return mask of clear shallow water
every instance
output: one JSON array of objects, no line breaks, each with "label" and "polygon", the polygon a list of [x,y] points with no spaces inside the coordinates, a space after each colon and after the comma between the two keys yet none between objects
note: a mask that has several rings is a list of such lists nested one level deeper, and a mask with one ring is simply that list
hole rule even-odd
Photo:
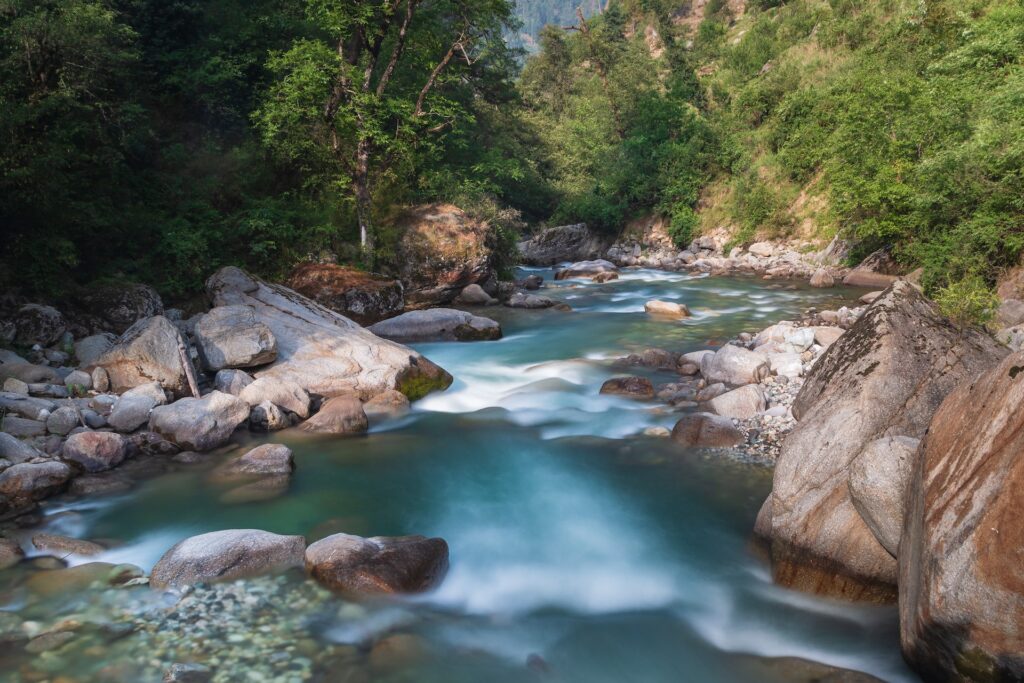
[{"label": "clear shallow water", "polygon": [[[373,680],[461,683],[550,680],[586,683],[706,681],[726,682],[806,680],[785,669],[766,667],[760,657],[799,657],[866,672],[888,681],[915,681],[900,660],[894,608],[849,607],[776,588],[748,542],[755,515],[770,487],[770,472],[723,458],[682,451],[664,440],[631,436],[652,425],[670,426],[678,418],[645,404],[597,395],[601,382],[617,373],[607,360],[650,346],[693,351],[798,314],[809,306],[836,306],[843,292],[773,285],[754,279],[702,278],[640,270],[605,285],[571,281],[543,292],[570,302],[575,312],[485,310],[503,323],[506,337],[499,342],[422,344],[418,348],[457,377],[450,391],[423,400],[409,417],[378,425],[366,439],[308,440],[284,432],[273,437],[292,446],[298,466],[287,494],[271,501],[240,505],[221,502],[222,490],[204,479],[210,464],[179,468],[114,499],[67,501],[51,508],[50,529],[87,538],[117,539],[119,546],[98,559],[150,567],[168,547],[185,536],[222,528],[258,528],[316,538],[338,531],[367,535],[420,534],[443,536],[451,546],[451,570],[442,586],[430,595],[371,607],[365,619],[323,622],[320,637],[333,642],[355,642],[396,625],[427,640],[433,656],[427,662]],[[643,314],[643,303],[653,297],[685,302],[695,315],[682,323],[654,320]],[[532,654],[544,662],[527,667]]]}]

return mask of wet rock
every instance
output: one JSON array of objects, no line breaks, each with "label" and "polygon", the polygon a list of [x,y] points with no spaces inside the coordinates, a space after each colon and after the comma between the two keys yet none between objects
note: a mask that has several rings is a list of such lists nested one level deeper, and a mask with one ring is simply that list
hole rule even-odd
[{"label": "wet rock", "polygon": [[244,388],[253,383],[254,380],[252,376],[242,370],[234,369],[225,369],[217,372],[214,379],[214,388],[223,393],[239,396]]},{"label": "wet rock", "polygon": [[153,568],[150,580],[152,587],[160,589],[184,586],[207,581],[222,581],[275,572],[302,566],[304,561],[305,541],[301,536],[283,536],[260,530],[240,529],[218,531],[187,538],[169,549]]},{"label": "wet rock", "polygon": [[156,382],[177,397],[189,395],[186,371],[179,349],[184,343],[176,327],[162,315],[141,319],[120,336],[114,346],[94,362],[108,373],[111,389],[117,393],[122,393],[139,385]]},{"label": "wet rock", "polygon": [[67,489],[69,493],[76,496],[107,495],[129,491],[134,485],[131,480],[121,476],[98,475],[94,476],[87,475],[75,478]]},{"label": "wet rock", "polygon": [[593,278],[597,275],[603,273],[617,273],[619,268],[607,260],[601,259],[585,261],[573,263],[566,267],[555,272],[555,280],[561,280],[573,278]]},{"label": "wet rock", "polygon": [[207,667],[197,664],[192,664],[178,663],[171,666],[165,673],[163,677],[163,683],[209,683],[213,677],[213,672]]},{"label": "wet rock", "polygon": [[760,386],[751,384],[722,394],[708,401],[708,408],[716,414],[726,417],[740,419],[749,419],[764,411],[766,407],[765,395]]},{"label": "wet rock", "polygon": [[828,269],[822,268],[818,268],[809,281],[810,286],[817,288],[829,288],[835,286],[835,281]]},{"label": "wet rock", "polygon": [[920,439],[898,436],[888,436],[869,442],[851,464],[848,485],[851,501],[878,541],[895,558],[902,530],[908,491]]},{"label": "wet rock", "polygon": [[19,464],[40,456],[39,451],[29,444],[14,437],[4,432],[0,432],[0,458],[4,459],[14,464]]},{"label": "wet rock", "polygon": [[306,391],[326,396],[354,393],[367,398],[386,389],[396,389],[415,400],[432,391],[445,388],[453,381],[450,375],[413,350],[395,343],[380,339],[351,321],[320,306],[291,290],[256,279],[236,268],[229,267],[220,270],[206,282],[208,293],[216,305],[253,305],[257,320],[270,327],[278,343],[278,358],[273,364],[257,373],[257,379],[266,377],[276,382],[291,381]]},{"label": "wet rock", "polygon": [[959,384],[933,416],[915,467],[899,550],[899,569],[901,640],[904,656],[926,681],[1024,681],[1024,527],[1019,523],[1024,510],[1024,411],[1024,355],[1015,353],[973,381]]},{"label": "wet rock", "polygon": [[200,318],[196,324],[194,336],[202,364],[207,371],[214,372],[228,368],[244,368],[264,365],[275,360],[277,356],[277,342],[271,330],[264,324],[257,321],[252,307],[244,305],[217,306]]},{"label": "wet rock", "polygon": [[44,347],[49,346],[59,340],[66,330],[66,323],[61,313],[52,307],[36,304],[26,304],[19,309],[13,320],[16,331],[14,342],[23,346],[30,346],[37,344]]},{"label": "wet rock", "polygon": [[[20,545],[12,539],[0,537],[0,570],[7,569],[16,565],[23,559],[25,555]],[[2,629],[0,629],[0,644],[3,640]]]},{"label": "wet rock", "polygon": [[311,409],[311,399],[308,393],[296,383],[285,379],[276,380],[269,377],[261,377],[242,389],[238,397],[250,406],[255,407],[267,401],[304,419],[309,416]]},{"label": "wet rock", "polygon": [[560,302],[545,296],[527,294],[523,292],[515,292],[505,305],[512,308],[535,309],[544,309],[558,306]]},{"label": "wet rock", "polygon": [[548,228],[521,242],[517,245],[522,262],[527,265],[548,266],[567,261],[579,261],[596,258],[606,247],[606,241],[587,228],[586,224],[577,224]]},{"label": "wet rock", "polygon": [[848,485],[850,466],[870,442],[892,433],[920,439],[926,430],[934,410],[953,387],[997,362],[1006,353],[990,338],[977,332],[957,330],[909,283],[897,282],[815,363],[792,407],[793,414],[799,421],[786,438],[776,466],[770,508],[773,573],[778,582],[801,589],[856,599],[891,600],[896,579],[896,561],[876,538],[851,501]]},{"label": "wet rock", "polygon": [[249,418],[249,426],[252,431],[259,432],[269,432],[281,430],[291,426],[291,422],[287,415],[276,404],[265,400],[258,405],[252,408]]},{"label": "wet rock", "polygon": [[101,432],[87,431],[74,434],[67,439],[62,448],[61,456],[63,460],[76,464],[87,472],[93,473],[108,470],[118,466],[127,457],[128,447],[128,442],[122,435],[110,432]]},{"label": "wet rock", "polygon": [[53,461],[38,463],[24,463],[13,465],[0,473],[0,512],[30,508],[36,502],[61,491],[71,477],[71,470],[65,463]]},{"label": "wet rock", "polygon": [[542,287],[544,283],[543,277],[537,274],[529,275],[521,281],[517,281],[515,284],[525,290],[534,291]]},{"label": "wet rock", "polygon": [[427,310],[411,311],[375,324],[367,329],[380,337],[394,341],[406,343],[428,341],[480,341],[500,339],[502,335],[500,326],[496,321],[455,309],[436,308]]},{"label": "wet rock", "polygon": [[720,382],[708,385],[698,391],[695,398],[700,402],[708,402],[728,392],[728,387],[723,383]]},{"label": "wet rock", "polygon": [[682,319],[690,316],[690,310],[683,304],[658,300],[652,300],[645,303],[645,312],[653,316],[674,319]]},{"label": "wet rock", "polygon": [[164,307],[159,294],[150,286],[138,283],[110,283],[91,285],[80,293],[78,297],[80,303],[95,319],[99,327],[116,334],[122,334],[137,322],[145,318],[164,315]]},{"label": "wet rock", "polygon": [[744,442],[745,437],[741,431],[733,425],[732,419],[709,413],[694,413],[686,415],[679,420],[673,428],[671,436],[672,440],[684,447],[691,448],[728,448],[736,446]]},{"label": "wet rock", "polygon": [[32,545],[40,551],[51,553],[63,557],[70,555],[82,555],[86,556],[97,555],[105,551],[103,546],[89,541],[44,533],[39,533],[32,536]]},{"label": "wet rock", "polygon": [[329,309],[362,325],[368,325],[401,313],[405,306],[404,288],[400,281],[379,275],[363,272],[349,267],[332,264],[303,263],[294,270],[287,283],[290,288]]},{"label": "wet rock", "polygon": [[617,395],[631,398],[644,400],[654,398],[655,394],[654,388],[652,383],[649,379],[642,377],[632,376],[630,377],[622,377],[609,379],[603,383],[600,389],[601,394]]},{"label": "wet rock", "polygon": [[440,583],[448,569],[448,544],[442,539],[419,536],[363,538],[346,534],[335,534],[310,545],[305,552],[305,566],[314,579],[332,590],[350,594],[378,594],[423,592]]},{"label": "wet rock", "polygon": [[493,305],[498,303],[497,299],[491,297],[479,284],[471,284],[464,288],[457,298],[455,299],[455,303],[462,305],[474,306],[489,305]]},{"label": "wet rock", "polygon": [[701,360],[701,372],[705,379],[710,383],[722,382],[730,385],[737,386],[756,383],[768,376],[770,370],[767,358],[763,354],[747,350],[727,343],[712,355],[704,355]]},{"label": "wet rock", "polygon": [[407,413],[410,409],[410,402],[402,393],[393,390],[389,390],[375,396],[363,404],[363,409],[369,421],[374,421],[398,417]]},{"label": "wet rock", "polygon": [[368,419],[358,398],[351,396],[338,396],[327,399],[321,407],[319,412],[300,426],[300,430],[318,434],[325,434],[344,435],[365,433],[368,429]]},{"label": "wet rock", "polygon": [[150,429],[183,449],[202,452],[215,448],[227,442],[235,429],[249,418],[250,406],[239,398],[215,391],[200,399],[186,398],[169,405],[159,406],[152,411],[149,424]]},{"label": "wet rock", "polygon": [[294,469],[294,460],[291,449],[281,444],[265,444],[255,448],[240,456],[231,460],[216,470],[215,478],[220,480],[258,476],[290,475]]},{"label": "wet rock", "polygon": [[165,405],[167,401],[164,390],[158,382],[151,382],[136,387],[122,394],[113,405],[107,421],[117,432],[128,433],[134,431],[148,422],[150,418],[151,411],[158,406]]}]

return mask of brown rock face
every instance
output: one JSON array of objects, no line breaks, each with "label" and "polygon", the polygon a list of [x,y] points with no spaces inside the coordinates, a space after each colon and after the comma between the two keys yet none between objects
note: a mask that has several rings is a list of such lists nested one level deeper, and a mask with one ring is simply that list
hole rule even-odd
[{"label": "brown rock face", "polygon": [[418,536],[364,538],[346,534],[335,534],[310,545],[306,550],[305,559],[306,568],[317,581],[333,590],[353,594],[383,594],[420,592],[432,588],[442,580],[448,568],[448,545],[443,539]]},{"label": "brown rock face", "polygon": [[901,269],[888,252],[880,250],[871,254],[845,277],[843,281],[845,285],[852,286],[878,288],[886,288],[897,279]]},{"label": "brown rock face", "polygon": [[1016,353],[973,382],[962,385],[945,400],[932,421],[913,478],[899,554],[901,640],[905,657],[928,681],[1024,681],[1024,523],[1024,410],[1024,354]]},{"label": "brown rock face", "polygon": [[493,277],[492,252],[488,244],[490,229],[487,224],[472,219],[458,207],[448,204],[431,204],[406,210],[391,222],[401,235],[397,246],[394,266],[405,288],[406,301],[412,306],[421,307],[451,303],[467,285],[474,284],[483,285]]},{"label": "brown rock face", "polygon": [[685,447],[692,448],[727,448],[737,446],[745,441],[744,434],[733,425],[732,421],[728,418],[708,413],[694,413],[685,416],[678,421],[671,434],[673,441]]},{"label": "brown rock face", "polygon": [[151,586],[159,589],[188,585],[204,581],[227,580],[280,571],[301,565],[306,542],[302,536],[283,536],[259,530],[243,529],[216,531],[185,539],[168,550],[153,568],[151,575]]},{"label": "brown rock face", "polygon": [[287,283],[290,288],[326,307],[363,325],[368,325],[402,313],[405,303],[403,286],[400,281],[334,264],[303,263],[294,270]]},{"label": "brown rock face", "polygon": [[898,281],[881,296],[846,334],[839,338],[815,364],[792,408],[799,422],[784,442],[775,472],[769,508],[762,517],[769,522],[775,580],[796,588],[854,599],[892,600],[896,581],[896,560],[884,549],[856,508],[847,489],[852,464],[870,442],[889,436],[922,438],[936,408],[954,387],[993,366],[1007,353],[986,335],[970,331],[961,333],[908,283]]},{"label": "brown rock face", "polygon": [[654,388],[652,383],[648,378],[633,376],[608,379],[604,382],[600,390],[601,394],[619,395],[636,399],[649,399],[654,398],[655,394]]}]

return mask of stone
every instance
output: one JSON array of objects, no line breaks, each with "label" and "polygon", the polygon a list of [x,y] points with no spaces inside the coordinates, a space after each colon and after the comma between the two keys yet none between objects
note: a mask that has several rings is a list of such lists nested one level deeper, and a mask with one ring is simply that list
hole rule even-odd
[{"label": "stone", "polygon": [[13,377],[8,377],[3,384],[3,391],[5,392],[27,396],[29,393],[29,385],[21,380]]},{"label": "stone", "polygon": [[820,288],[832,288],[835,284],[835,280],[827,268],[818,268],[811,277],[809,283],[811,287]]},{"label": "stone", "polygon": [[80,425],[78,413],[74,408],[64,406],[59,408],[49,415],[46,420],[46,428],[49,433],[63,436],[68,434],[74,429]]},{"label": "stone", "polygon": [[0,458],[4,459],[13,464],[19,464],[41,456],[39,452],[29,444],[16,438],[9,434],[0,431]]},{"label": "stone", "polygon": [[98,555],[106,550],[103,546],[89,541],[51,534],[43,533],[38,533],[32,536],[32,544],[36,549],[63,557],[70,555],[80,555],[87,556]]},{"label": "stone", "polygon": [[363,325],[368,325],[401,313],[405,306],[404,287],[399,280],[335,264],[303,263],[296,267],[287,282],[288,287],[332,311]]},{"label": "stone", "polygon": [[66,330],[66,322],[60,312],[51,306],[35,304],[26,304],[19,309],[13,319],[16,332],[14,341],[18,344],[24,346],[31,346],[35,344],[45,347],[52,345],[59,340]]},{"label": "stone", "polygon": [[455,301],[457,304],[473,306],[486,305],[492,305],[498,303],[496,298],[491,297],[480,285],[473,283],[464,288]]},{"label": "stone", "polygon": [[591,231],[586,224],[577,224],[553,227],[542,230],[526,240],[519,242],[517,246],[522,263],[527,265],[548,266],[567,261],[581,261],[595,258],[606,249],[606,241]]},{"label": "stone", "polygon": [[757,257],[766,258],[771,258],[775,253],[775,248],[773,244],[769,242],[757,242],[750,245],[747,251]]},{"label": "stone", "polygon": [[131,433],[148,422],[150,418],[151,411],[158,406],[165,405],[167,400],[164,390],[158,382],[150,382],[131,389],[120,396],[113,405],[107,420],[111,427],[121,433]]},{"label": "stone", "polygon": [[321,306],[282,286],[269,284],[233,267],[226,267],[214,274],[207,282],[207,292],[216,305],[252,305],[258,320],[270,328],[278,343],[278,356],[275,362],[256,373],[257,380],[265,377],[276,382],[288,380],[306,391],[324,396],[354,394],[367,398],[387,389],[397,389],[414,401],[432,391],[448,388],[453,377],[420,354],[399,344],[381,339],[352,321]]},{"label": "stone", "polygon": [[785,337],[785,343],[793,347],[799,352],[807,351],[813,344],[816,337],[816,332],[813,328],[804,327],[795,329]]},{"label": "stone", "polygon": [[55,461],[15,464],[0,473],[0,513],[21,510],[32,507],[35,502],[60,492],[66,485],[71,476],[71,470],[66,464]]},{"label": "stone", "polygon": [[77,297],[80,305],[94,317],[102,328],[116,334],[122,334],[141,319],[164,315],[164,307],[159,294],[150,286],[139,283],[116,282],[112,283],[91,285],[80,292]]},{"label": "stone", "polygon": [[86,337],[75,342],[74,347],[74,355],[81,367],[86,367],[91,365],[112,347],[117,339],[116,335],[109,333],[101,333]]},{"label": "stone", "polygon": [[845,331],[837,327],[824,326],[814,327],[814,342],[825,348],[827,348],[837,341],[843,335]]},{"label": "stone", "polygon": [[253,377],[244,371],[236,369],[224,369],[217,372],[214,379],[214,388],[218,391],[237,396],[241,393],[244,388],[253,383]]},{"label": "stone", "polygon": [[7,415],[0,422],[0,430],[12,436],[19,438],[28,438],[40,436],[44,436],[47,432],[46,422]]},{"label": "stone", "polygon": [[304,431],[319,434],[345,435],[365,433],[368,429],[368,419],[358,398],[351,396],[336,396],[326,400],[317,414],[302,424],[299,428]]},{"label": "stone", "polygon": [[619,278],[619,273],[607,271],[605,272],[600,272],[596,274],[591,278],[593,282],[601,284],[620,279]]},{"label": "stone", "polygon": [[277,342],[271,330],[264,324],[256,320],[254,308],[244,305],[216,306],[197,321],[194,334],[197,349],[204,369],[212,373],[229,368],[245,368],[266,365],[277,358]]},{"label": "stone", "polygon": [[402,343],[430,341],[480,341],[501,339],[501,327],[496,321],[455,309],[434,308],[432,309],[411,311],[370,326],[368,330],[380,337]]},{"label": "stone", "polygon": [[602,259],[596,259],[596,260],[582,261],[570,264],[566,267],[555,272],[554,276],[555,280],[561,280],[573,278],[592,278],[600,273],[613,272],[618,272],[618,267],[606,260]]},{"label": "stone", "polygon": [[1024,301],[1017,299],[1007,299],[1002,301],[996,313],[996,320],[1001,327],[1012,327],[1024,323]]},{"label": "stone", "polygon": [[94,473],[111,469],[121,464],[128,455],[128,442],[122,435],[110,432],[83,431],[72,435],[63,444],[61,456],[64,461],[76,464],[87,472]]},{"label": "stone", "polygon": [[397,244],[389,266],[398,276],[404,287],[407,306],[417,307],[445,305],[451,303],[466,286],[476,283],[486,288],[494,277],[493,256],[491,245],[491,226],[486,222],[472,217],[454,205],[437,203],[408,208],[393,216],[388,225],[397,234]]},{"label": "stone", "polygon": [[37,384],[46,384],[60,381],[60,378],[55,369],[48,366],[25,363],[5,363],[0,366],[0,379],[4,379],[13,378],[19,380],[28,385]]},{"label": "stone", "polygon": [[630,398],[644,400],[653,399],[655,395],[655,391],[652,383],[648,378],[634,376],[628,377],[619,377],[610,379],[604,382],[600,389],[600,394],[624,396]]},{"label": "stone", "polygon": [[871,254],[855,268],[849,272],[842,282],[845,286],[866,287],[874,289],[886,289],[897,279],[900,271],[899,266],[888,252],[884,250],[880,250]]},{"label": "stone", "polygon": [[705,356],[713,356],[715,352],[711,350],[699,350],[701,351],[690,352],[682,354],[681,357],[682,361],[694,364],[699,368]]},{"label": "stone", "polygon": [[209,683],[213,677],[213,672],[208,668],[200,664],[188,663],[175,663],[168,668],[163,677],[163,683]]},{"label": "stone", "polygon": [[375,396],[363,404],[363,410],[370,422],[403,416],[410,411],[410,401],[402,394],[394,390],[389,390]]},{"label": "stone", "polygon": [[108,374],[111,390],[120,394],[139,385],[157,381],[176,397],[182,397],[190,394],[184,362],[178,349],[185,346],[177,327],[161,315],[140,319],[120,336],[114,346],[95,361],[96,365],[102,367]]},{"label": "stone", "polygon": [[803,373],[803,362],[800,353],[789,352],[785,353],[768,354],[769,364],[771,373],[777,376],[783,376],[791,378],[800,377]]},{"label": "stone", "polygon": [[101,367],[94,367],[91,372],[91,377],[93,389],[98,392],[107,392],[110,388],[110,381],[109,376],[105,369]]},{"label": "stone", "polygon": [[708,401],[708,409],[716,414],[725,417],[740,419],[750,419],[763,412],[766,408],[766,399],[763,391],[759,385],[750,384],[722,394]]},{"label": "stone", "polygon": [[92,374],[79,370],[74,370],[64,378],[64,385],[70,390],[75,390],[80,394],[88,391],[92,389]]},{"label": "stone", "polygon": [[745,442],[744,434],[734,426],[731,419],[710,413],[693,413],[684,416],[677,422],[672,431],[671,436],[672,440],[686,448],[732,448]]},{"label": "stone", "polygon": [[869,292],[859,297],[858,301],[862,304],[869,305],[881,296],[885,292],[882,290],[875,291]]},{"label": "stone", "polygon": [[305,539],[301,536],[286,536],[255,529],[234,529],[211,532],[188,538],[176,544],[164,554],[154,567],[150,579],[150,585],[158,589],[177,588],[202,582],[231,580],[281,571],[304,565]]},{"label": "stone", "polygon": [[770,369],[767,357],[763,354],[755,352],[727,343],[712,355],[704,355],[701,359],[701,372],[706,381],[710,383],[721,382],[735,386],[739,386],[758,382],[769,375]]},{"label": "stone", "polygon": [[698,391],[695,397],[696,400],[700,402],[707,402],[728,392],[728,387],[723,383],[720,382],[708,385]]},{"label": "stone", "polygon": [[521,281],[517,281],[515,285],[523,287],[523,289],[532,291],[540,288],[544,285],[544,280],[542,276],[538,274],[530,274]]},{"label": "stone", "polygon": [[200,399],[186,398],[169,405],[159,406],[152,411],[148,428],[183,449],[201,452],[213,449],[227,442],[236,428],[248,419],[250,410],[249,404],[237,397],[215,391]]},{"label": "stone", "polygon": [[948,395],[934,415],[920,449],[912,477],[899,550],[900,630],[903,655],[926,681],[1024,681],[1024,529],[1019,522],[1024,511],[1024,413],[1020,408],[1024,393],[1024,354],[1014,353],[974,380],[962,383]]},{"label": "stone", "polygon": [[364,538],[346,534],[334,534],[311,544],[305,551],[305,567],[315,580],[334,591],[352,595],[410,593],[427,591],[440,583],[448,569],[448,545],[443,539],[418,536]]},{"label": "stone", "polygon": [[256,406],[252,407],[249,418],[249,429],[256,432],[269,432],[276,431],[287,428],[291,426],[291,421],[281,408],[270,401],[266,400]]},{"label": "stone", "polygon": [[686,305],[672,302],[657,300],[653,300],[645,303],[645,312],[653,316],[674,319],[682,319],[690,316],[690,311]]},{"label": "stone", "polygon": [[290,475],[294,469],[294,459],[291,449],[281,444],[263,444],[229,461],[217,469],[214,477],[221,480],[259,476]]},{"label": "stone", "polygon": [[512,308],[537,309],[542,309],[551,308],[557,306],[559,302],[546,296],[527,294],[523,292],[515,292],[505,305]]},{"label": "stone", "polygon": [[782,445],[775,471],[770,505],[764,516],[769,520],[774,579],[787,586],[849,599],[892,600],[896,578],[896,560],[879,542],[852,502],[848,486],[850,466],[870,442],[889,435],[922,438],[938,405],[955,386],[998,362],[1007,353],[992,338],[972,330],[959,330],[911,285],[902,281],[894,283],[814,365],[793,404],[792,413],[798,421]]},{"label": "stone", "polygon": [[[25,557],[25,553],[17,542],[8,538],[0,537],[0,571],[7,569],[16,565]],[[3,634],[0,632],[0,642],[3,638]]]},{"label": "stone", "polygon": [[308,393],[296,383],[286,379],[279,380],[269,377],[261,377],[242,389],[238,397],[252,407],[256,407],[266,401],[270,402],[289,412],[293,413],[304,420],[310,415],[311,407],[311,399]]},{"label": "stone", "polygon": [[902,436],[887,436],[868,443],[860,454],[851,462],[848,484],[849,494],[853,505],[881,545],[894,557],[896,557],[901,535],[909,486],[920,440]]}]

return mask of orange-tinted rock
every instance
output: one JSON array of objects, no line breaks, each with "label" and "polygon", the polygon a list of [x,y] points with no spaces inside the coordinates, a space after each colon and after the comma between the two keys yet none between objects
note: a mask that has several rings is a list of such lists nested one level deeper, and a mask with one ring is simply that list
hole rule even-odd
[{"label": "orange-tinted rock", "polygon": [[320,583],[333,590],[351,594],[379,594],[420,592],[432,588],[442,580],[448,568],[448,545],[443,539],[418,536],[364,538],[346,534],[335,534],[309,545],[305,554],[306,569]]},{"label": "orange-tinted rock", "polygon": [[363,325],[367,325],[400,314],[405,306],[403,285],[397,280],[343,266],[333,264],[303,263],[294,270],[287,283],[290,288],[320,304]]}]

